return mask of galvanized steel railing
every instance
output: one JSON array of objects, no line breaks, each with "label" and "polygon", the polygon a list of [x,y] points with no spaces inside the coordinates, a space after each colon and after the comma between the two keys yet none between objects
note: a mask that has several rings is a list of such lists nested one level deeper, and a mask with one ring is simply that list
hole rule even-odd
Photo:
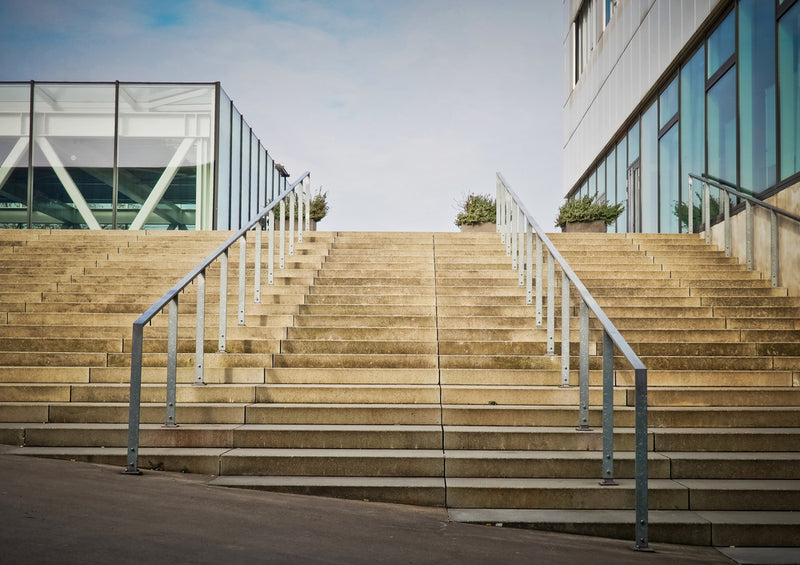
[{"label": "galvanized steel railing", "polygon": [[[702,184],[703,190],[701,209],[706,244],[711,244],[711,201],[709,184],[745,201],[746,221],[746,265],[748,270],[754,270],[754,233],[753,204],[770,211],[770,263],[771,285],[777,288],[779,276],[778,241],[778,230],[777,219],[779,215],[800,223],[799,217],[732,188],[710,179],[690,173],[688,177],[689,193],[693,195],[693,180],[697,180]],[[730,218],[730,198],[726,197],[722,199],[724,231],[724,245],[726,257],[730,257],[732,252],[732,228]],[[691,200],[687,206],[687,232],[694,233],[694,204]]]},{"label": "galvanized steel railing", "polygon": [[296,234],[298,242],[303,241],[303,228],[310,230],[310,173],[306,172],[260,211],[257,216],[205,259],[149,308],[133,323],[132,334],[128,443],[126,473],[139,474],[138,466],[139,436],[144,327],[159,313],[168,308],[166,427],[176,427],[175,411],[176,407],[178,312],[178,295],[194,281],[197,285],[196,341],[195,358],[195,385],[204,385],[205,299],[206,270],[218,259],[220,267],[218,351],[226,352],[227,317],[228,260],[230,248],[239,241],[238,302],[238,326],[244,326],[246,318],[246,262],[247,234],[253,229],[255,233],[255,278],[252,298],[254,303],[260,303],[261,283],[262,222],[266,217],[269,232],[268,249],[267,284],[272,285],[274,280],[275,232],[275,207],[279,208],[279,269],[285,268],[286,243],[286,204],[289,204],[288,225],[289,256],[294,254],[295,236],[295,206],[297,211],[298,224]]},{"label": "galvanized steel railing", "polygon": [[526,286],[527,304],[535,304],[536,327],[543,327],[543,251],[547,251],[546,329],[547,333],[547,352],[554,355],[555,329],[555,263],[561,268],[561,382],[563,387],[569,387],[570,357],[570,290],[573,285],[580,297],[579,316],[579,430],[589,430],[589,313],[593,313],[603,328],[603,428],[602,485],[616,485],[613,476],[613,399],[614,379],[613,370],[615,345],[635,371],[635,549],[644,550],[648,549],[647,375],[647,369],[540,227],[502,176],[497,172],[497,228],[506,246],[506,252],[512,259],[512,267],[519,272],[519,284]]}]

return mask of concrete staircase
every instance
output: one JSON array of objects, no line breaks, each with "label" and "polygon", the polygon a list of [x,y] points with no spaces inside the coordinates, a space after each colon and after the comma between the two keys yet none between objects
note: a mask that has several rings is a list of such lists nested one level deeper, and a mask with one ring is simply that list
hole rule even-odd
[{"label": "concrete staircase", "polygon": [[[449,507],[452,519],[633,538],[633,373],[620,357],[615,364],[615,473],[619,486],[600,487],[601,333],[592,320],[590,430],[578,432],[578,387],[560,388],[560,358],[546,355],[546,329],[537,328],[517,277],[496,234],[356,233],[308,233],[272,286],[263,285],[261,305],[248,304],[246,326],[240,328],[230,305],[226,353],[216,353],[218,273],[212,269],[207,282],[206,386],[194,386],[194,299],[192,287],[180,298],[178,428],[162,428],[165,413],[166,315],[146,329],[140,467],[217,474],[214,484],[290,492]],[[649,369],[650,540],[715,545],[800,545],[800,301],[692,236],[553,234],[552,239]],[[0,241],[0,442],[19,445],[18,453],[125,465],[131,321],[230,234],[226,233],[4,231]],[[231,253],[229,304],[236,304],[238,253]],[[573,296],[572,351],[577,354],[577,302]],[[577,384],[577,357],[573,357],[571,383]]]}]

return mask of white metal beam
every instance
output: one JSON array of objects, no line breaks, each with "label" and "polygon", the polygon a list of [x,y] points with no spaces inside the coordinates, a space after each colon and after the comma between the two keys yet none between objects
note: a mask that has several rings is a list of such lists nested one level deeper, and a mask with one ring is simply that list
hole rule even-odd
[{"label": "white metal beam", "polygon": [[28,136],[24,137],[20,137],[0,167],[0,189],[1,191],[11,173],[16,167],[15,163],[26,149],[28,145]]},{"label": "white metal beam", "polygon": [[178,171],[182,162],[195,141],[193,138],[186,138],[181,143],[143,205],[130,225],[129,230],[140,230],[149,216],[163,197],[165,193]]},{"label": "white metal beam", "polygon": [[61,162],[57,154],[46,137],[37,138],[40,149],[62,184],[75,205],[77,210],[86,223],[89,229],[100,230],[101,227],[96,219],[79,189]]}]

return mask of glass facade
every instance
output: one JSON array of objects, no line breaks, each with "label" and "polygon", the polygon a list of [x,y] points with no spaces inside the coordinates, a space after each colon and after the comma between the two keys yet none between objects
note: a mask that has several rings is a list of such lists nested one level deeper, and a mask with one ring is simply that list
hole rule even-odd
[{"label": "glass facade", "polygon": [[[677,72],[662,82],[658,94],[644,100],[617,137],[608,141],[608,152],[589,169],[569,194],[575,194],[588,178],[605,173],[607,200],[613,203],[627,200],[636,209],[621,217],[608,231],[681,232],[688,230],[688,205],[694,206],[694,230],[699,229],[701,182],[693,182],[693,194],[689,193],[688,174],[706,175],[756,197],[765,197],[800,180],[800,1],[729,0],[719,7],[726,10],[682,59],[676,62]],[[640,174],[640,194],[628,195],[626,165]],[[712,217],[719,218],[721,211],[719,191],[711,190]]]},{"label": "glass facade", "polygon": [[51,83],[0,83],[0,228],[105,229],[237,229],[249,221],[269,200],[280,177],[266,151],[218,83]]}]

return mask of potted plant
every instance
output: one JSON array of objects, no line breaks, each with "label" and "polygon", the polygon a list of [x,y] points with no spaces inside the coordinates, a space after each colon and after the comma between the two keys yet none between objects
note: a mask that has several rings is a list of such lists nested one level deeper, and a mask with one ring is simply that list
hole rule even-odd
[{"label": "potted plant", "polygon": [[496,232],[496,205],[495,200],[488,195],[470,193],[457,202],[459,212],[458,213],[455,220],[455,225],[459,227],[462,232]]},{"label": "potted plant", "polygon": [[605,233],[608,225],[612,224],[622,213],[625,206],[621,203],[612,205],[607,202],[597,203],[597,195],[588,195],[567,200],[559,209],[555,224],[565,232],[572,232],[587,233],[596,232]]},{"label": "potted plant", "polygon": [[[319,191],[311,197],[310,202],[309,216],[311,223],[311,231],[316,230],[316,224],[326,216],[329,209],[329,205],[327,202],[327,191],[322,192],[322,187],[320,187]],[[298,210],[298,206],[296,202],[294,212],[296,218],[297,218]],[[290,212],[287,206],[285,214],[285,218],[289,218]]]}]

